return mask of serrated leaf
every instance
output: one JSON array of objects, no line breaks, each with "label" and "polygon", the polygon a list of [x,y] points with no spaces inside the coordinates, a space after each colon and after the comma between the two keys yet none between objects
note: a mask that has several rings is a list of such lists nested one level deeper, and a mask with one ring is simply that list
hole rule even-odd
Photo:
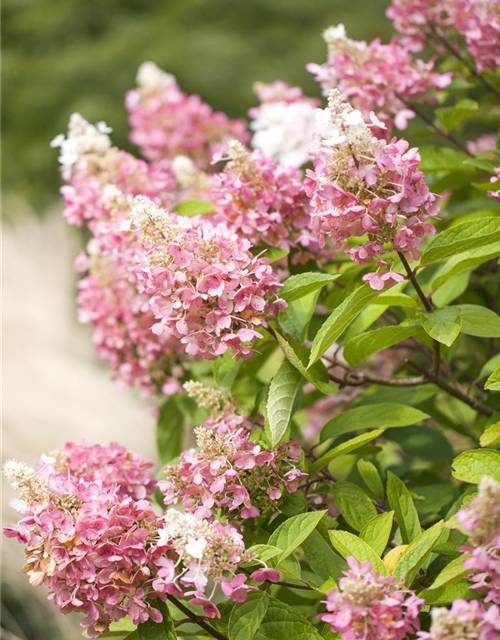
[{"label": "serrated leaf", "polygon": [[419,166],[420,170],[427,173],[438,172],[452,172],[470,174],[475,172],[470,168],[462,163],[470,157],[465,153],[451,148],[428,145],[420,146],[421,161]]},{"label": "serrated leaf", "polygon": [[439,538],[443,529],[444,522],[440,521],[422,533],[410,543],[401,556],[393,573],[399,579],[404,579],[405,586],[410,586],[430,553],[433,547]]},{"label": "serrated leaf", "polygon": [[418,514],[410,494],[404,483],[394,474],[389,471],[387,475],[387,484],[386,489],[388,501],[394,513],[399,526],[403,543],[408,544],[421,534],[421,528]]},{"label": "serrated leaf", "polygon": [[362,361],[370,356],[422,332],[421,324],[416,322],[412,324],[403,324],[379,328],[368,332],[363,333],[349,340],[344,348],[343,355],[349,364],[354,367]]},{"label": "serrated leaf", "polygon": [[464,304],[459,306],[461,311],[462,321],[461,332],[469,335],[479,337],[500,337],[500,316],[493,311],[483,306],[471,304]]},{"label": "serrated leaf", "polygon": [[451,346],[459,334],[462,324],[461,311],[459,307],[445,307],[434,311],[430,313],[422,314],[421,319],[422,326],[426,333],[435,340],[447,346]]},{"label": "serrated leaf", "polygon": [[289,303],[322,288],[327,284],[337,279],[341,274],[332,275],[316,272],[308,272],[290,276],[283,284],[283,286],[280,290],[280,296]]},{"label": "serrated leaf", "polygon": [[342,516],[351,527],[358,532],[361,531],[366,524],[376,517],[377,513],[376,509],[372,502],[365,492],[356,484],[346,481],[338,481],[331,487],[331,492],[334,498],[336,505]]},{"label": "serrated leaf", "polygon": [[478,220],[472,220],[454,226],[441,232],[432,239],[423,253],[421,260],[422,265],[445,259],[472,249],[483,247],[491,244],[500,241],[500,218],[489,217]]},{"label": "serrated leaf", "polygon": [[380,557],[383,553],[386,547],[390,537],[393,521],[394,512],[392,511],[387,512],[376,515],[373,519],[366,523],[360,533],[360,538],[366,542],[377,554]]},{"label": "serrated leaf", "polygon": [[318,331],[313,343],[308,368],[312,366],[330,347],[344,332],[349,325],[366,306],[379,295],[380,292],[373,290],[367,283],[357,289],[342,302],[331,314]]},{"label": "serrated leaf", "polygon": [[175,209],[178,214],[185,217],[192,217],[198,215],[204,215],[215,211],[215,207],[212,203],[195,199],[191,199],[176,205]]},{"label": "serrated leaf", "polygon": [[384,486],[378,470],[372,462],[364,460],[359,460],[357,463],[357,468],[369,492],[378,500],[382,500],[384,497]]},{"label": "serrated leaf", "polygon": [[500,420],[488,426],[482,434],[479,441],[481,447],[487,447],[496,445],[500,443]]},{"label": "serrated leaf", "polygon": [[384,433],[384,429],[379,429],[362,434],[340,444],[329,451],[316,461],[309,466],[309,473],[314,474],[315,473],[325,466],[329,465],[334,459],[352,452],[362,447],[369,442],[375,439]]},{"label": "serrated leaf", "polygon": [[264,562],[266,562],[272,558],[276,557],[282,553],[281,549],[272,545],[264,544],[257,544],[250,547],[247,551],[255,553],[258,558]]},{"label": "serrated leaf", "polygon": [[471,599],[474,595],[470,588],[470,583],[465,580],[460,580],[456,582],[451,582],[438,589],[426,589],[418,593],[418,596],[424,599],[427,605],[447,605],[458,599]]},{"label": "serrated leaf", "polygon": [[184,420],[184,415],[178,406],[175,394],[169,398],[161,407],[160,414],[156,429],[156,435],[157,447],[160,459],[163,464],[166,464],[181,453],[182,447]]},{"label": "serrated leaf", "polygon": [[500,242],[498,241],[493,243],[463,252],[452,257],[444,263],[436,273],[432,283],[432,289],[436,290],[450,278],[462,272],[476,267],[492,259],[500,256]]},{"label": "serrated leaf", "polygon": [[274,450],[282,439],[286,432],[291,418],[294,402],[302,380],[302,377],[295,367],[287,360],[284,361],[278,371],[271,381],[269,391],[267,403],[267,416],[269,427],[271,446]]},{"label": "serrated leaf", "polygon": [[488,378],[485,383],[484,388],[488,390],[500,391],[500,366],[493,371],[493,372]]},{"label": "serrated leaf", "polygon": [[500,482],[500,451],[492,449],[480,449],[464,452],[455,458],[453,462],[452,475],[457,479],[467,483],[478,484],[483,476],[490,476],[498,482]]},{"label": "serrated leaf", "polygon": [[321,432],[320,441],[322,442],[346,433],[369,428],[391,428],[404,427],[415,424],[429,418],[429,415],[419,410],[409,406],[392,403],[379,403],[381,404],[365,405],[348,410],[336,416],[326,423]]},{"label": "serrated leaf", "polygon": [[266,614],[255,636],[255,640],[321,640],[321,637],[313,625],[300,613],[293,607],[270,596]]},{"label": "serrated leaf", "polygon": [[335,553],[330,545],[316,528],[306,539],[302,544],[302,548],[307,562],[312,570],[318,577],[324,581],[331,578],[337,579],[345,568],[345,562]]},{"label": "serrated leaf", "polygon": [[269,596],[264,590],[256,594],[249,594],[248,599],[244,602],[236,603],[231,612],[229,620],[228,630],[229,640],[253,640],[260,625],[267,612],[269,601]]},{"label": "serrated leaf", "polygon": [[371,562],[373,571],[377,572],[383,575],[388,575],[388,571],[386,566],[373,549],[363,540],[354,534],[344,531],[330,530],[329,534],[332,544],[337,551],[346,559],[350,556],[354,557],[361,562]]},{"label": "serrated leaf", "polygon": [[144,623],[140,624],[137,628],[137,632],[139,640],[177,640],[177,636],[174,624],[167,605],[159,600],[157,600],[152,604],[159,609],[163,617],[162,623],[154,623],[151,619]]},{"label": "serrated leaf", "polygon": [[442,587],[449,582],[454,581],[467,575],[471,571],[464,567],[463,562],[465,558],[469,557],[469,554],[461,554],[460,556],[453,559],[443,568],[429,588],[430,589],[437,589]]},{"label": "serrated leaf", "polygon": [[299,514],[288,519],[279,526],[271,535],[268,541],[269,545],[275,546],[281,549],[282,553],[277,559],[278,564],[282,562],[286,558],[303,542],[316,527],[326,512],[325,510],[317,512],[311,512],[303,514]]}]

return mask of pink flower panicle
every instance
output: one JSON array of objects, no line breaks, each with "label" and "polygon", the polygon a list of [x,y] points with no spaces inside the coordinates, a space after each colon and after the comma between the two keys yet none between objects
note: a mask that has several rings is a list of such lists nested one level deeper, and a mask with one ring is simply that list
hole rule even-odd
[{"label": "pink flower panicle", "polygon": [[[499,202],[500,202],[500,189],[496,191],[490,190],[492,191],[488,191],[488,196],[495,199]],[[500,166],[495,168],[495,174],[496,175],[491,178],[491,183],[495,183],[499,181],[500,179]]]},{"label": "pink flower panicle", "polygon": [[440,607],[434,607],[431,611],[431,627],[429,632],[418,632],[419,640],[497,640],[500,636],[500,611],[498,607],[492,604],[487,610],[482,603],[476,600],[469,601],[458,599],[452,603],[451,609]]},{"label": "pink flower panicle", "polygon": [[469,52],[474,59],[478,73],[488,70],[496,71],[500,66],[500,6],[498,0],[457,0],[455,8],[455,26],[459,33],[464,36]]},{"label": "pink flower panicle", "polygon": [[132,213],[132,224],[141,231],[143,248],[138,251],[136,272],[141,291],[149,298],[149,304],[157,321],[152,327],[153,333],[172,335],[184,345],[186,353],[204,359],[213,359],[230,348],[235,356],[246,358],[253,353],[252,345],[261,335],[257,328],[266,326],[265,313],[273,314],[287,305],[277,295],[280,285],[266,259],[253,256],[250,251],[250,243],[229,230],[226,225],[202,221],[197,223],[187,218],[178,217],[177,221],[147,198],[135,197]]},{"label": "pink flower panicle", "polygon": [[333,89],[338,89],[356,110],[360,110],[366,119],[372,111],[386,127],[378,130],[379,137],[388,137],[393,126],[401,130],[406,129],[407,121],[415,117],[415,113],[408,107],[408,103],[435,102],[435,97],[430,91],[446,88],[451,81],[451,74],[440,74],[433,69],[433,61],[425,62],[420,59],[413,59],[411,52],[400,42],[394,40],[387,44],[382,44],[378,38],[368,44],[362,41],[355,41],[348,38],[343,24],[325,30],[324,37],[328,45],[328,61],[325,65],[309,64],[307,67],[321,85],[325,96]]},{"label": "pink flower panicle", "polygon": [[117,488],[117,492],[120,497],[130,496],[137,500],[145,498],[153,492],[156,484],[154,476],[150,470],[154,465],[149,462],[145,462],[140,455],[128,451],[121,445],[115,442],[107,444],[99,444],[91,445],[85,440],[80,444],[66,443],[61,450],[53,451],[47,456],[42,456],[38,466],[39,472],[45,476],[60,476],[64,478],[69,475],[77,479],[82,479],[88,482],[93,481],[101,483],[104,489],[112,489]]},{"label": "pink flower panicle", "polygon": [[[410,149],[407,140],[394,138],[389,142],[373,138],[359,111],[352,108],[335,89],[331,91],[328,108],[317,112],[318,131],[314,150],[314,171],[308,171],[305,183],[306,191],[310,198],[313,211],[313,228],[323,237],[330,236],[336,248],[342,248],[358,265],[376,260],[377,272],[368,274],[363,277],[374,289],[382,289],[387,283],[403,281],[404,276],[388,267],[382,256],[388,251],[402,252],[410,262],[418,258],[418,248],[425,234],[435,232],[434,226],[425,221],[439,212],[436,196],[430,193],[422,173],[418,168],[420,157],[417,148]],[[356,246],[346,246],[349,239],[368,235],[368,240]]]},{"label": "pink flower panicle", "polygon": [[387,17],[393,21],[394,28],[400,33],[407,37],[404,40],[412,46],[413,50],[420,51],[424,46],[427,28],[431,24],[436,28],[443,30],[453,24],[454,6],[457,0],[392,0],[391,4],[388,8],[386,12]]},{"label": "pink flower panicle", "polygon": [[179,464],[168,466],[165,471],[165,480],[159,482],[159,487],[165,497],[165,504],[172,504],[180,501],[183,507],[200,519],[213,517],[221,509],[228,517],[246,519],[268,514],[278,509],[285,490],[289,493],[296,492],[300,478],[305,476],[296,465],[301,452],[296,440],[284,445],[277,450],[268,451],[250,440],[248,432],[244,428],[224,434],[205,427],[198,427],[195,431],[199,451],[192,449],[181,454]]},{"label": "pink flower panicle", "polygon": [[480,481],[478,494],[458,512],[457,516],[461,527],[469,536],[468,545],[462,549],[470,554],[464,561],[464,566],[472,572],[469,578],[473,583],[472,588],[485,595],[485,602],[492,602],[500,606],[500,484],[491,478],[486,476]]},{"label": "pink flower panicle", "polygon": [[359,562],[351,555],[347,560],[349,570],[344,572],[338,583],[338,587],[328,592],[325,603],[328,612],[318,617],[329,624],[333,633],[340,633],[342,640],[358,640],[363,637],[372,640],[403,640],[408,634],[416,632],[419,628],[419,613],[425,601],[417,597],[414,592],[403,585],[397,585],[395,576],[384,576],[372,571],[372,565],[368,562]]},{"label": "pink flower panicle", "polygon": [[263,154],[284,165],[296,167],[300,167],[309,161],[308,151],[315,125],[314,110],[320,104],[319,100],[310,98],[304,95],[300,87],[293,87],[280,80],[268,84],[256,83],[254,89],[260,102],[259,106],[250,109],[249,114],[252,120],[250,127],[254,134],[252,140],[252,146],[261,150]]},{"label": "pink flower panicle", "polygon": [[229,160],[224,171],[213,176],[213,187],[209,199],[217,207],[212,220],[226,224],[233,231],[243,235],[255,246],[270,245],[287,249],[298,245],[307,246],[315,241],[310,232],[310,209],[299,171],[293,167],[276,164],[271,158],[264,156],[260,150],[248,151],[240,142],[232,141],[229,146]]},{"label": "pink flower panicle", "polygon": [[229,140],[235,138],[247,143],[249,137],[244,120],[231,120],[223,113],[214,111],[196,95],[187,95],[180,88],[173,76],[162,71],[153,62],[145,62],[139,69],[137,79],[138,87],[127,94],[125,102],[131,127],[130,141],[138,146],[143,156],[155,163],[163,163],[172,159],[179,154],[190,157],[200,169],[208,168],[213,154],[223,149]]},{"label": "pink flower panicle", "polygon": [[205,427],[214,429],[220,434],[232,433],[241,428],[250,430],[250,423],[247,417],[237,405],[230,394],[226,395],[216,389],[206,386],[199,382],[191,380],[184,383],[183,387],[189,397],[194,399],[200,408],[209,410],[209,415],[204,421]]}]

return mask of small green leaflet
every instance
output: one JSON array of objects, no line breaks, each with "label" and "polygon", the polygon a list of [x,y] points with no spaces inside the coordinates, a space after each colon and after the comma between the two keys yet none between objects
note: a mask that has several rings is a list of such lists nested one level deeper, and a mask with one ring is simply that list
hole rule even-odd
[{"label": "small green leaflet", "polygon": [[360,459],[357,463],[357,468],[368,490],[368,492],[372,494],[375,499],[380,500],[384,499],[384,488],[382,480],[378,471],[374,464],[372,462]]},{"label": "small green leaflet", "polygon": [[364,284],[347,297],[331,314],[323,324],[319,330],[314,340],[309,361],[308,369],[314,364],[344,332],[351,323],[366,306],[379,295],[379,292],[372,289],[368,284]]},{"label": "small green leaflet", "polygon": [[399,579],[404,579],[405,586],[410,586],[439,538],[443,529],[444,522],[440,521],[419,535],[404,551],[399,559],[393,574]]},{"label": "small green leaflet", "polygon": [[278,565],[291,554],[309,535],[316,527],[327,511],[319,511],[299,514],[288,519],[279,526],[270,536],[268,543],[281,549],[282,553],[276,561]]},{"label": "small green leaflet", "polygon": [[347,342],[343,354],[348,363],[353,367],[360,363],[361,361],[378,352],[416,335],[423,332],[419,322],[415,322],[411,324],[402,324],[395,326],[382,327],[356,336]]},{"label": "small green leaflet", "polygon": [[159,419],[157,423],[156,434],[157,446],[161,462],[166,464],[181,453],[182,449],[182,445],[184,421],[184,415],[178,405],[176,396],[172,395],[164,404],[161,409]]},{"label": "small green leaflet", "polygon": [[371,563],[373,570],[383,575],[388,575],[388,570],[384,563],[370,545],[354,534],[344,531],[330,530],[329,534],[332,544],[337,551],[346,559],[350,556],[354,556],[359,562],[367,561]]},{"label": "small green leaflet", "polygon": [[348,410],[336,416],[326,423],[322,430],[320,437],[320,441],[322,442],[346,433],[371,428],[389,428],[404,427],[418,423],[429,418],[429,415],[419,410],[409,406],[392,403],[379,403],[381,404],[365,405]]},{"label": "small green leaflet", "polygon": [[198,215],[204,215],[215,211],[215,207],[212,203],[195,199],[192,199],[176,205],[175,209],[179,215],[187,217],[192,217]]},{"label": "small green leaflet", "polygon": [[485,383],[484,389],[495,391],[500,391],[500,367],[497,367],[493,372],[488,378]]},{"label": "small green leaflet", "polygon": [[332,485],[331,490],[336,505],[342,516],[351,527],[358,532],[361,531],[366,524],[376,517],[377,513],[376,508],[364,490],[357,485],[347,481],[338,481]]},{"label": "small green leaflet", "polygon": [[302,377],[298,371],[288,360],[285,360],[271,381],[267,403],[267,415],[269,427],[271,447],[275,449],[282,439],[286,432],[291,418],[294,401],[302,381]]},{"label": "small green leaflet", "polygon": [[215,380],[220,390],[226,393],[230,390],[244,361],[242,359],[236,360],[230,349],[222,356],[213,361],[213,371]]},{"label": "small green leaflet", "polygon": [[442,587],[449,582],[454,581],[465,576],[469,573],[468,569],[464,568],[463,564],[463,560],[469,556],[469,554],[461,554],[461,555],[451,560],[438,575],[430,587],[430,589],[437,589]]},{"label": "small green leaflet", "polygon": [[500,217],[492,217],[479,220],[474,219],[451,227],[435,236],[427,246],[421,258],[421,264],[424,265],[451,257],[455,255],[491,244],[500,240]]},{"label": "small green leaflet", "polygon": [[492,449],[482,449],[463,452],[453,460],[453,464],[452,475],[457,479],[469,483],[478,484],[483,476],[490,476],[498,482],[500,482],[500,451]]},{"label": "small green leaflet", "polygon": [[493,311],[483,306],[470,304],[459,305],[462,317],[462,324],[461,331],[468,335],[479,337],[493,338],[500,337],[500,316]]},{"label": "small green leaflet", "polygon": [[266,562],[272,558],[282,553],[282,550],[277,547],[271,545],[263,544],[257,544],[250,547],[248,551],[255,553],[258,558],[263,561]]},{"label": "small green leaflet", "polygon": [[229,640],[253,640],[258,629],[263,619],[267,612],[269,601],[269,597],[265,590],[257,593],[249,594],[248,599],[244,602],[235,604],[230,615],[228,629]]},{"label": "small green leaflet", "polygon": [[333,549],[331,545],[323,536],[317,528],[302,542],[302,549],[307,562],[316,575],[323,581],[325,581],[331,578],[338,579],[345,568],[345,562]]},{"label": "small green leaflet", "polygon": [[428,335],[435,340],[450,347],[458,336],[462,325],[462,315],[459,307],[445,307],[426,314],[420,314],[422,326]]},{"label": "small green leaflet", "polygon": [[486,447],[493,446],[500,443],[500,420],[487,427],[480,437],[480,443],[481,447]]},{"label": "small green leaflet", "polygon": [[373,430],[355,437],[335,447],[326,453],[319,459],[309,466],[309,473],[314,474],[325,466],[329,465],[334,459],[352,452],[362,447],[369,442],[377,438],[384,433],[383,429]]},{"label": "small green leaflet", "polygon": [[450,278],[466,270],[472,269],[489,260],[500,256],[500,240],[482,247],[478,247],[461,253],[452,257],[442,265],[435,275],[432,284],[432,289],[436,290]]},{"label": "small green leaflet", "polygon": [[386,547],[390,537],[393,521],[394,512],[392,511],[387,512],[376,515],[373,519],[366,523],[360,533],[360,538],[370,546],[380,558]]},{"label": "small green leaflet", "polygon": [[289,303],[311,293],[320,289],[324,286],[340,277],[340,274],[333,275],[313,272],[308,272],[290,276],[284,283],[278,294]]},{"label": "small green leaflet", "polygon": [[300,613],[293,607],[269,596],[269,602],[266,613],[259,627],[255,636],[255,640],[323,640],[318,632],[312,624]]},{"label": "small green leaflet", "polygon": [[418,593],[418,596],[424,599],[427,605],[447,605],[458,599],[470,599],[473,597],[473,593],[470,589],[470,583],[466,580],[459,580],[456,582],[451,582],[438,589],[426,589]]},{"label": "small green leaflet", "polygon": [[421,528],[417,511],[409,492],[405,485],[396,475],[389,471],[387,475],[387,486],[386,490],[389,503],[394,513],[400,529],[403,544],[408,544],[421,533]]}]

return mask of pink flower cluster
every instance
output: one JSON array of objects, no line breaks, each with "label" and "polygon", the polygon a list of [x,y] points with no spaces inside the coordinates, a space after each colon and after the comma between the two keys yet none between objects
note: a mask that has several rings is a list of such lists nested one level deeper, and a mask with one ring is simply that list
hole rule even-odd
[{"label": "pink flower cluster", "polygon": [[220,391],[214,388],[208,387],[199,382],[191,380],[184,383],[183,387],[189,397],[194,399],[199,408],[208,409],[210,413],[204,421],[205,426],[210,429],[213,429],[222,435],[234,432],[240,428],[250,430],[251,424],[249,419],[233,400],[232,395],[225,395]]},{"label": "pink flower cluster", "polygon": [[280,285],[266,259],[252,256],[249,241],[230,231],[226,225],[202,221],[198,223],[182,216],[176,220],[145,197],[137,196],[131,214],[131,224],[142,232],[143,248],[138,250],[136,273],[141,290],[149,299],[149,305],[157,320],[152,329],[156,335],[172,335],[180,341],[189,355],[208,360],[223,354],[229,347],[237,357],[249,357],[253,352],[252,344],[261,336],[257,329],[267,326],[265,316],[285,307],[286,303],[277,296]]},{"label": "pink flower cluster", "polygon": [[451,81],[451,74],[440,74],[433,69],[433,61],[425,62],[420,59],[413,59],[411,52],[401,43],[394,40],[387,44],[382,44],[378,38],[369,43],[354,41],[347,37],[343,24],[325,30],[324,37],[328,45],[328,61],[325,65],[309,64],[307,67],[321,85],[325,96],[333,89],[338,89],[355,109],[360,110],[366,119],[372,111],[387,128],[378,130],[380,137],[389,135],[393,126],[401,130],[406,129],[408,120],[416,117],[408,103],[434,102],[435,98],[430,91],[446,88]]},{"label": "pink flower cluster", "polygon": [[[500,179],[500,166],[495,169],[495,176],[490,179],[491,183],[495,183],[499,181]],[[500,189],[496,191],[488,191],[488,196],[494,198],[498,201],[500,202]]]},{"label": "pink flower cluster", "polygon": [[296,464],[301,452],[298,442],[292,441],[273,451],[267,451],[251,440],[247,431],[243,428],[223,435],[212,429],[199,426],[195,432],[199,450],[192,449],[180,454],[180,464],[168,466],[165,470],[165,480],[159,481],[159,487],[165,497],[165,505],[181,502],[186,511],[194,513],[198,519],[212,518],[219,509],[232,518],[247,519],[269,514],[278,508],[285,488],[288,493],[294,493],[298,488],[299,480],[306,475],[299,470]]},{"label": "pink flower cluster", "polygon": [[475,61],[478,74],[487,69],[495,71],[500,67],[500,8],[498,0],[457,0],[455,10],[455,27],[465,38],[468,49]]},{"label": "pink flower cluster", "polygon": [[481,479],[478,493],[457,515],[461,528],[469,534],[468,545],[462,549],[470,554],[464,561],[464,566],[473,573],[468,577],[473,583],[472,588],[485,595],[484,602],[492,602],[500,606],[500,484],[491,478],[486,476]]},{"label": "pink flower cluster", "polygon": [[[342,248],[358,265],[376,260],[377,272],[367,274],[363,278],[375,289],[381,289],[388,283],[402,281],[405,277],[389,268],[382,255],[387,252],[402,252],[410,262],[418,258],[418,248],[426,233],[434,233],[436,228],[426,220],[437,215],[439,209],[434,195],[430,193],[422,172],[418,169],[420,158],[417,148],[410,149],[407,140],[394,138],[389,142],[373,138],[359,111],[352,108],[335,89],[331,91],[328,109],[318,112],[318,132],[314,152],[314,171],[308,171],[305,185],[313,210],[313,228],[323,237],[330,236],[336,248]],[[357,246],[346,246],[348,240],[367,235],[368,239]]]},{"label": "pink flower cluster", "polygon": [[452,603],[451,610],[443,607],[431,609],[432,624],[429,632],[419,632],[417,637],[421,640],[454,640],[458,639],[477,640],[497,640],[500,636],[500,609],[494,605],[486,609],[482,603],[476,600],[469,601],[458,599]]},{"label": "pink flower cluster", "polygon": [[266,245],[276,246],[287,249],[298,245],[307,246],[316,242],[311,236],[310,229],[311,220],[309,202],[306,196],[299,171],[291,166],[279,165],[258,150],[251,153],[240,143],[234,141],[229,144],[229,160],[224,171],[213,176],[213,185],[210,195],[210,201],[214,203],[216,210],[213,216],[213,221],[224,223],[234,232],[241,233],[253,246]]},{"label": "pink flower cluster", "polygon": [[223,113],[214,111],[196,95],[187,95],[180,88],[173,76],[161,71],[153,62],[146,62],[140,67],[137,79],[138,87],[127,94],[125,104],[128,112],[131,129],[130,140],[138,146],[143,156],[155,163],[171,160],[178,155],[188,156],[201,168],[208,168],[213,154],[221,151],[230,139],[237,139],[247,143],[249,137],[244,120],[231,120]]},{"label": "pink flower cluster", "polygon": [[453,23],[454,7],[457,0],[392,0],[391,4],[388,8],[386,12],[387,17],[393,21],[394,27],[398,32],[406,36],[405,40],[416,50],[421,50],[425,42],[426,32],[430,26],[444,30]]},{"label": "pink flower cluster", "polygon": [[255,132],[252,139],[252,146],[261,150],[263,154],[284,165],[296,167],[301,166],[309,161],[308,151],[314,129],[315,120],[314,115],[315,108],[319,106],[319,100],[310,98],[304,95],[300,87],[293,87],[282,81],[278,80],[270,84],[257,83],[254,88],[260,102],[259,106],[250,109],[249,114],[252,119],[250,128]]},{"label": "pink flower cluster", "polygon": [[368,562],[359,562],[352,556],[347,559],[349,570],[344,572],[338,583],[338,587],[329,591],[325,602],[328,613],[322,614],[318,618],[330,624],[332,633],[340,633],[342,640],[358,640],[365,638],[372,640],[402,640],[409,634],[415,633],[420,627],[418,616],[424,603],[423,599],[417,597],[412,590],[397,584],[395,576],[384,576],[372,571],[372,565]]},{"label": "pink flower cluster", "polygon": [[46,477],[53,476],[63,479],[69,475],[77,479],[82,479],[88,482],[99,482],[105,490],[110,489],[116,490],[119,497],[123,498],[129,496],[137,500],[144,499],[153,492],[156,484],[154,476],[150,470],[154,465],[149,462],[145,462],[140,455],[130,452],[123,446],[115,442],[107,444],[97,444],[91,445],[86,439],[80,444],[66,443],[61,450],[52,451],[49,456],[43,456],[40,461],[38,467],[40,474]]}]

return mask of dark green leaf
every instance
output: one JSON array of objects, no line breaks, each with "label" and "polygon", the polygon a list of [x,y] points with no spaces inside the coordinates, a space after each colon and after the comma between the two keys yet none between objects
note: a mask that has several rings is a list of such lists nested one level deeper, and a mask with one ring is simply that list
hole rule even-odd
[{"label": "dark green leaf", "polygon": [[271,448],[275,448],[281,441],[286,432],[291,418],[294,401],[302,381],[302,377],[298,371],[288,360],[284,361],[277,373],[271,381],[267,404],[267,415],[269,426]]},{"label": "dark green leaf", "polygon": [[250,594],[245,602],[235,604],[230,615],[228,629],[229,640],[253,640],[258,629],[267,611],[269,602],[269,595],[264,591],[252,594]]},{"label": "dark green leaf", "polygon": [[421,534],[421,528],[417,511],[409,492],[404,483],[392,472],[388,472],[387,479],[387,495],[391,508],[394,512],[399,526],[403,543],[408,544]]},{"label": "dark green leaf", "polygon": [[157,446],[160,459],[163,464],[166,464],[181,453],[182,447],[184,420],[184,415],[179,408],[175,395],[169,398],[164,404],[161,409],[156,431]]},{"label": "dark green leaf", "polygon": [[419,322],[414,322],[411,324],[404,324],[379,328],[359,335],[351,339],[346,345],[343,354],[349,364],[354,367],[363,360],[376,353],[409,338],[417,335],[423,332]]},{"label": "dark green leaf", "polygon": [[376,509],[372,502],[365,492],[357,485],[353,483],[345,481],[338,481],[332,486],[331,491],[338,509],[343,517],[350,526],[358,532],[362,530],[365,525],[377,515]]}]

